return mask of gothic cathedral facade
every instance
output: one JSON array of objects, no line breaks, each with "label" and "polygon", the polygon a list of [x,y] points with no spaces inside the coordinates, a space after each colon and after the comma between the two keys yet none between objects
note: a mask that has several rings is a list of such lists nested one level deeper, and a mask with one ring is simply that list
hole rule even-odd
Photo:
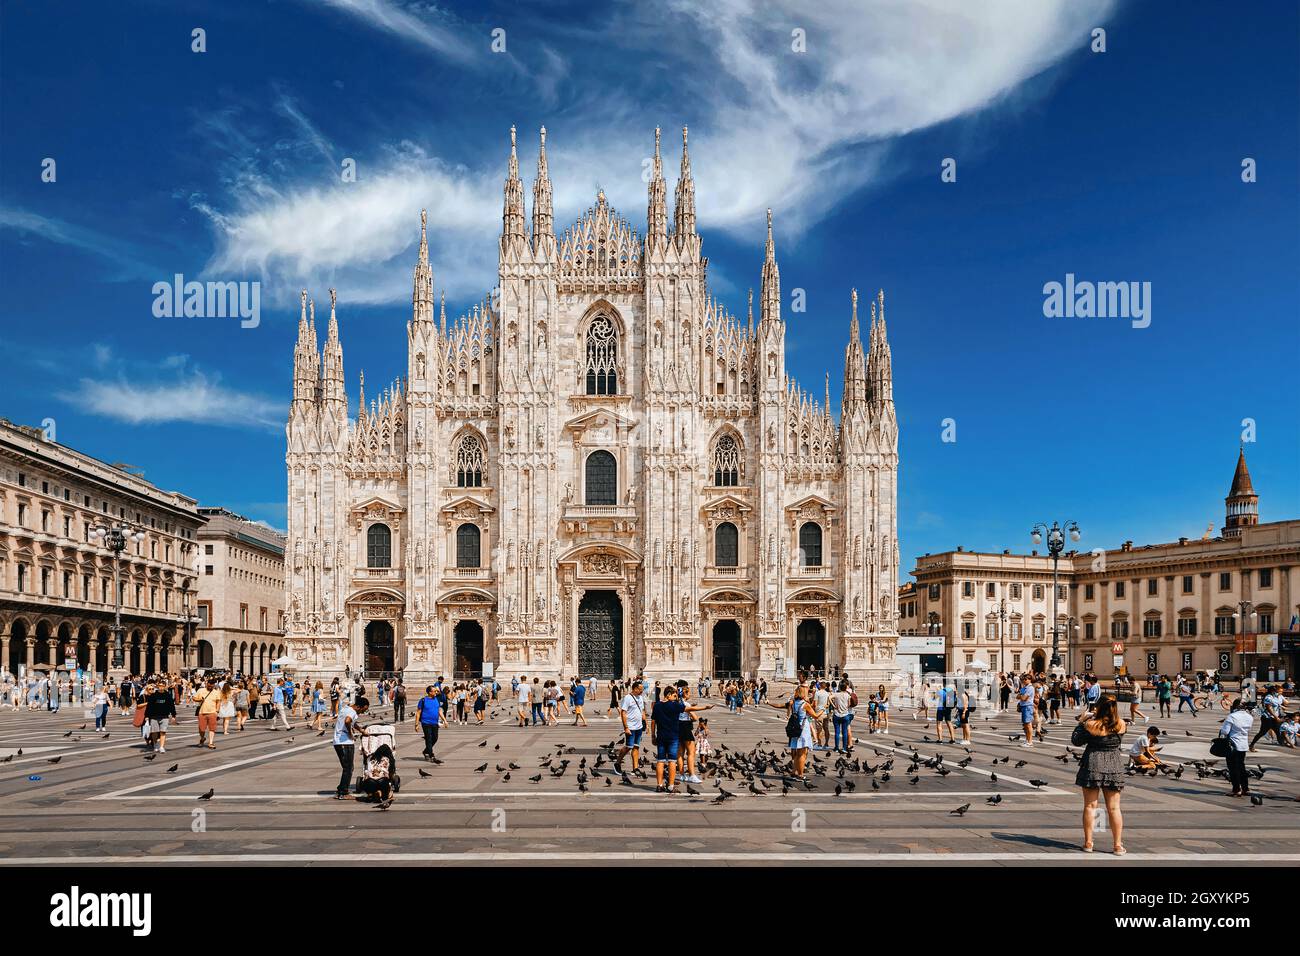
[{"label": "gothic cathedral facade", "polygon": [[852,294],[839,421],[829,404],[801,388],[785,373],[786,330],[770,210],[757,316],[751,291],[747,321],[739,320],[708,292],[685,129],[671,224],[657,130],[644,237],[610,207],[602,191],[580,220],[556,235],[543,128],[528,223],[513,128],[500,242],[498,290],[450,325],[435,296],[423,214],[405,373],[367,405],[364,380],[351,421],[333,289],[325,345],[319,351],[313,305],[303,296],[287,435],[288,516],[286,645],[298,672],[310,675],[403,671],[410,680],[483,674],[485,663],[503,680],[511,676],[767,676],[798,667],[843,672],[872,684],[893,682],[897,632],[897,431],[882,293],[874,300],[865,348],[859,333],[857,293]]}]

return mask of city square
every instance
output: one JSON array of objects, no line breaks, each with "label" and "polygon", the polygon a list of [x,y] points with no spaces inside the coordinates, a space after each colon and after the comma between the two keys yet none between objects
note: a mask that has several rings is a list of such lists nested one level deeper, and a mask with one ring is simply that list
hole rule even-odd
[{"label": "city square", "polygon": [[[486,725],[444,727],[436,766],[420,759],[421,734],[408,722],[398,729],[399,795],[387,811],[359,801],[341,805],[329,799],[339,770],[328,742],[298,723],[293,731],[267,729],[268,721],[249,721],[244,732],[220,737],[216,753],[193,748],[193,720],[172,729],[166,752],[147,762],[126,718],[110,721],[107,741],[82,729],[81,712],[5,714],[0,759],[25,751],[6,764],[0,825],[0,862],[6,865],[78,864],[331,865],[466,863],[550,865],[690,862],[750,865],[793,863],[1033,866],[1037,865],[1136,866],[1156,864],[1288,866],[1300,861],[1295,797],[1300,795],[1300,755],[1264,741],[1249,760],[1265,772],[1253,787],[1263,804],[1230,800],[1224,778],[1198,775],[1195,763],[1209,761],[1208,744],[1220,722],[1214,713],[1161,719],[1165,758],[1181,776],[1130,776],[1123,794],[1127,857],[1079,853],[1079,799],[1066,719],[1033,751],[1007,739],[1020,733],[1014,712],[982,714],[975,719],[971,746],[934,743],[934,721],[896,712],[890,731],[861,737],[852,755],[877,771],[836,773],[834,753],[818,754],[824,773],[809,773],[810,790],[796,786],[784,794],[780,772],[756,774],[762,796],[752,795],[745,777],[706,777],[696,796],[655,794],[652,777],[626,785],[608,763],[580,794],[576,776],[622,735],[619,723],[597,706],[588,726],[516,727],[508,701]],[[733,715],[711,697],[714,748],[735,754],[780,748],[784,715],[764,706]],[[542,763],[570,760],[567,774],[557,779]],[[942,753],[947,777],[924,764]],[[914,753],[923,761],[916,773],[906,772]],[[205,829],[194,833],[197,811]],[[717,803],[721,790],[735,795]]]},{"label": "city square", "polygon": [[[840,920],[867,939],[894,920],[924,949],[1022,928],[1093,945],[1107,931],[1289,931],[1289,868],[1300,862],[1300,426],[1293,386],[1299,345],[1300,6],[1286,0],[1157,4],[1126,0],[617,0],[580,6],[521,0],[176,0],[172,4],[67,2],[0,6],[0,352],[0,867],[18,886],[6,910],[47,931],[187,940],[230,925],[226,886],[254,891],[253,938],[390,947],[393,923],[522,933],[599,921],[790,927],[798,943]],[[442,888],[464,870],[522,871],[519,884],[473,882],[469,908],[444,916]],[[782,908],[737,907],[708,870],[752,878]]]}]

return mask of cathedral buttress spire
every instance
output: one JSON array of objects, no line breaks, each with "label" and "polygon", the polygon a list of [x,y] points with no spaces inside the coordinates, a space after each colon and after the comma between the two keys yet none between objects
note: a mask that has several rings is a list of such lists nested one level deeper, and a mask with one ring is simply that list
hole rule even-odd
[{"label": "cathedral buttress spire", "polygon": [[767,234],[764,264],[762,270],[761,295],[761,324],[772,322],[779,323],[781,298],[779,271],[776,260],[774,246],[772,212],[770,207],[767,211]]},{"label": "cathedral buttress spire", "polygon": [[522,252],[526,245],[524,222],[524,200],[523,187],[519,175],[515,126],[510,129],[511,145],[508,175],[504,188],[503,225],[500,246],[502,256],[517,255]]},{"label": "cathedral buttress spire", "polygon": [[429,260],[427,234],[427,210],[421,210],[421,227],[418,257],[414,272],[413,297],[413,312],[414,320],[417,324],[431,322],[433,318],[433,276]]},{"label": "cathedral buttress spire", "polygon": [[445,290],[441,293],[440,302],[440,335],[445,340],[447,332],[447,322],[445,304]]},{"label": "cathedral buttress spire", "polygon": [[890,348],[888,341],[884,312],[884,294],[882,288],[872,306],[873,317],[870,340],[868,371],[871,382],[871,399],[876,406],[892,405],[892,362]]},{"label": "cathedral buttress spire", "polygon": [[695,189],[691,172],[687,140],[688,128],[683,125],[682,136],[683,143],[680,174],[675,193],[674,236],[680,242],[686,237],[696,235]]},{"label": "cathedral buttress spire", "polygon": [[534,184],[532,234],[534,253],[539,257],[552,258],[555,252],[555,245],[553,215],[553,192],[549,176],[546,152],[546,129],[543,125],[540,130],[540,141],[537,170],[537,177]]},{"label": "cathedral buttress spire", "polygon": [[656,127],[652,176],[648,189],[647,233],[646,242],[647,249],[654,250],[667,240],[666,186],[663,176],[660,143],[661,128]]},{"label": "cathedral buttress spire", "polygon": [[753,290],[751,286],[748,291],[748,331],[751,337],[754,331],[753,304]]}]

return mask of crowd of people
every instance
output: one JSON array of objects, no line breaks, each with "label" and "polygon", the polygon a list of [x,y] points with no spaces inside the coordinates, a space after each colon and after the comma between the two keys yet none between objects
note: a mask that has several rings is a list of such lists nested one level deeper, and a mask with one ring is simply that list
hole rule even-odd
[{"label": "crowd of people", "polygon": [[[679,783],[700,784],[699,765],[713,754],[707,715],[715,696],[730,713],[743,714],[745,706],[774,708],[784,713],[789,778],[804,780],[810,754],[821,750],[849,756],[855,747],[854,722],[865,706],[867,734],[889,732],[891,699],[884,684],[867,693],[865,705],[849,677],[801,672],[792,690],[771,701],[767,680],[730,678],[650,682],[637,676],[619,680],[510,678],[508,705],[517,726],[553,726],[572,717],[573,726],[587,726],[587,704],[607,692],[609,708],[598,716],[620,720],[623,740],[613,755],[616,770],[639,773],[645,731],[654,756],[656,792],[676,795]],[[256,676],[203,673],[136,675],[79,686],[55,674],[32,674],[20,680],[0,673],[0,707],[54,710],[80,697],[93,713],[96,733],[106,733],[110,710],[131,718],[147,752],[167,753],[167,732],[193,715],[199,735],[193,746],[217,749],[217,738],[244,731],[253,722],[291,731],[299,720],[323,734],[326,716],[333,722],[333,742],[341,772],[336,798],[352,800],[356,746],[372,732],[393,733],[387,717],[371,719],[366,682],[356,677],[310,682],[285,673]],[[1093,674],[1028,673],[946,677],[925,685],[911,717],[935,723],[936,742],[971,744],[971,727],[982,706],[1018,713],[1024,748],[1033,748],[1068,709],[1076,713],[1070,742],[1081,749],[1076,782],[1083,792],[1083,851],[1091,852],[1098,809],[1104,802],[1116,853],[1123,854],[1121,796],[1126,775],[1170,772],[1162,751],[1162,732],[1142,710],[1142,689],[1128,675],[1117,675],[1108,691]],[[1291,681],[1267,686],[1258,702],[1251,693],[1230,700],[1214,674],[1151,676],[1147,681],[1160,717],[1172,717],[1174,696],[1193,715],[1218,704],[1229,711],[1217,734],[1232,797],[1251,796],[1246,758],[1266,736],[1282,747],[1295,747],[1299,714],[1286,710],[1295,688]],[[435,764],[439,729],[449,725],[484,725],[490,708],[496,717],[505,690],[495,678],[439,679],[425,688],[410,715],[424,737],[423,759]],[[394,739],[369,748],[356,790],[387,807],[398,793]],[[407,720],[408,692],[400,674],[370,682],[380,706],[391,705],[393,725]],[[1126,748],[1124,737],[1138,719],[1147,725]],[[1262,726],[1251,737],[1258,708]]]}]

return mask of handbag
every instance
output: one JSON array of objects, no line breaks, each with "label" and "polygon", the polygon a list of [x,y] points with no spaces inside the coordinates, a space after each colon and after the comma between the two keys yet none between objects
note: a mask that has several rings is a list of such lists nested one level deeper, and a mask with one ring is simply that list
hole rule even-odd
[{"label": "handbag", "polygon": [[1225,758],[1229,756],[1233,749],[1231,742],[1226,736],[1218,736],[1211,741],[1209,749],[1211,755],[1220,758]]},{"label": "handbag", "polygon": [[136,707],[133,716],[132,723],[135,728],[142,728],[145,722],[146,707],[142,704]]}]

